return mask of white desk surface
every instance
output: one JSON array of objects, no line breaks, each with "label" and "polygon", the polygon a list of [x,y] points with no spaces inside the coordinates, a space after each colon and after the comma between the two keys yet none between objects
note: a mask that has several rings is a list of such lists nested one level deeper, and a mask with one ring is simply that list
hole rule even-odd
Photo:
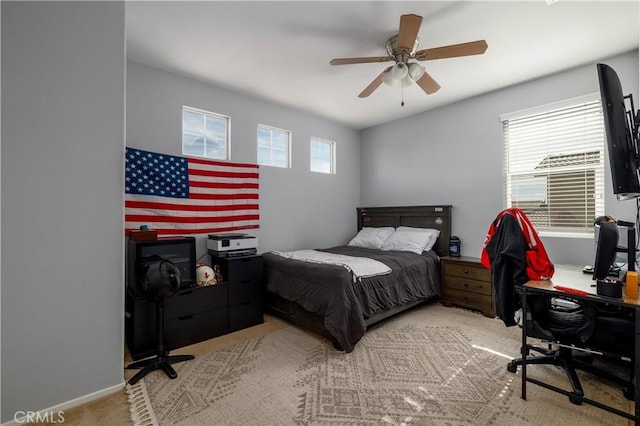
[{"label": "white desk surface", "polygon": [[[545,281],[530,281],[526,284],[528,287],[545,289],[549,290],[553,290],[554,286],[562,286],[581,290],[591,294],[597,297],[596,281],[592,279],[592,274],[586,274],[582,272],[583,266],[565,265],[555,265],[555,271],[551,280]],[[640,305],[640,300],[626,297],[623,286],[622,295],[622,301],[627,304]]]}]

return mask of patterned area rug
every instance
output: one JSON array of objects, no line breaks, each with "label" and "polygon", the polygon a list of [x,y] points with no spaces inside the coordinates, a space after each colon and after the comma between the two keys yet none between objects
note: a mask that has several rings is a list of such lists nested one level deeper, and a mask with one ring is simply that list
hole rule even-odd
[{"label": "patterned area rug", "polygon": [[[531,384],[527,386],[527,402],[520,398],[520,375],[507,372],[506,362],[519,354],[520,330],[514,327],[506,328],[500,320],[487,318],[473,312],[436,305],[427,305],[402,314],[370,329],[352,353],[337,352],[326,340],[294,327],[288,327],[176,365],[178,379],[170,380],[161,371],[148,375],[140,383],[149,405],[140,423],[157,423],[161,425],[335,425],[339,424],[438,425],[627,425],[626,419],[591,406],[570,404],[567,397]],[[630,405],[618,390],[582,374],[582,382],[587,396],[626,411]],[[552,366],[535,366],[528,369],[529,375],[568,388],[564,373]]]}]

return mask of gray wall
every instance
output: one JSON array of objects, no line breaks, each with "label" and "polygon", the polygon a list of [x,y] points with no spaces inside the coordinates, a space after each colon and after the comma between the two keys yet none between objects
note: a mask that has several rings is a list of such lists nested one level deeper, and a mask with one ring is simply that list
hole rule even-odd
[{"label": "gray wall", "polygon": [[[256,131],[259,123],[292,131],[292,167],[288,169],[264,166],[260,168],[260,229],[246,231],[258,237],[260,252],[271,250],[288,250],[315,247],[325,247],[344,243],[356,233],[356,210],[360,197],[360,153],[359,132],[319,117],[230,91],[209,84],[129,61],[127,65],[127,146],[181,156],[181,109],[183,105],[199,108],[231,117],[231,161],[257,163]],[[335,175],[309,172],[309,142],[311,137],[319,137],[336,141],[337,171]],[[198,255],[206,253],[204,237],[198,238]]]},{"label": "gray wall", "polygon": [[[489,224],[503,208],[502,130],[499,115],[596,92],[599,90],[595,63],[589,65],[495,92],[404,119],[363,130],[361,136],[361,202],[365,205],[453,204],[453,234],[462,237],[462,255],[479,257]],[[544,237],[542,241],[555,264],[588,264],[593,262],[594,246],[592,239]],[[637,107],[640,102],[638,87],[638,51],[604,60],[618,72],[625,93],[633,93]],[[606,192],[605,211],[621,219],[633,221],[635,217],[635,201],[617,202],[613,196],[609,170],[607,162],[605,188]]]},{"label": "gray wall", "polygon": [[123,274],[123,199],[124,93],[125,77],[124,4],[119,2],[17,3],[2,1],[2,156],[1,160],[2,248],[1,329],[2,389],[1,422],[11,421],[18,410],[41,410],[111,388],[123,386]]}]

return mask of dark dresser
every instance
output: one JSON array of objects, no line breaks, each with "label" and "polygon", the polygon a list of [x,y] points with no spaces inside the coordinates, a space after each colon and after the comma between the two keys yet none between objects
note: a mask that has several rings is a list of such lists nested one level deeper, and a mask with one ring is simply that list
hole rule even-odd
[{"label": "dark dresser", "polygon": [[[181,289],[175,294],[165,299],[164,322],[164,342],[168,351],[265,322],[263,314],[263,300],[262,257],[257,255],[232,258],[212,258],[212,265],[219,265],[222,275],[222,282],[208,286],[191,286]],[[125,339],[132,358],[138,360],[155,354],[156,330],[156,310],[154,302],[141,295],[136,295],[127,285],[125,301]]]}]

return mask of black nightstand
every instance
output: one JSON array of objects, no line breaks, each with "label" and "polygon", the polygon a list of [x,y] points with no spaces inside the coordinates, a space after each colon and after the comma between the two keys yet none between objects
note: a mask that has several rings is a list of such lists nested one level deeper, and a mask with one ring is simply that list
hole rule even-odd
[{"label": "black nightstand", "polygon": [[263,311],[263,264],[261,255],[251,255],[249,256],[223,258],[211,256],[212,265],[219,265],[224,282],[228,284],[229,292],[228,306],[229,312],[229,332],[235,331],[259,324],[264,322]]}]

